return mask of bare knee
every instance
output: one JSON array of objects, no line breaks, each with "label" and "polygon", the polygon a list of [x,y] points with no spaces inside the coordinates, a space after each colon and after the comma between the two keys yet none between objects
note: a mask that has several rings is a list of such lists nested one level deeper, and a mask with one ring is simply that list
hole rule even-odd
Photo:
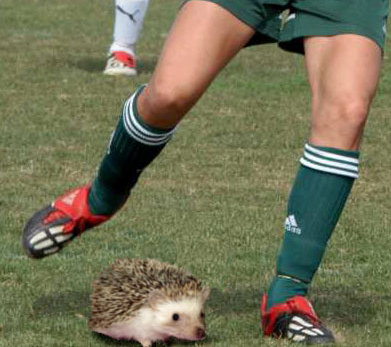
[{"label": "bare knee", "polygon": [[318,101],[314,108],[311,136],[311,140],[315,144],[354,150],[358,148],[370,108],[371,98],[357,96],[346,93],[341,93],[340,95]]},{"label": "bare knee", "polygon": [[165,128],[174,127],[189,110],[197,100],[189,89],[162,83],[155,83],[152,85],[147,87],[140,96],[138,105],[140,113],[148,124],[155,126]]},{"label": "bare knee", "polygon": [[180,88],[171,86],[166,86],[158,86],[153,89],[152,90],[147,99],[150,104],[150,107],[157,113],[162,113],[174,115],[181,116],[187,111],[190,97],[185,91]]},{"label": "bare knee", "polygon": [[362,129],[365,124],[369,110],[370,103],[368,99],[360,97],[355,96],[351,97],[347,96],[343,97],[343,96],[330,103],[329,107],[326,106],[325,112],[333,112],[333,114],[330,114],[331,119],[340,127],[346,127],[352,129],[353,131]]}]

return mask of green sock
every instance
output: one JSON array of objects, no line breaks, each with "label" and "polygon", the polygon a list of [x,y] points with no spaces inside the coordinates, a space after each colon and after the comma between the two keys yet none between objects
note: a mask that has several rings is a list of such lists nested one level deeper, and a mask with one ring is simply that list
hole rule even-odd
[{"label": "green sock", "polygon": [[284,276],[276,275],[273,279],[268,292],[268,308],[286,301],[290,298],[297,295],[305,296],[307,293],[309,284]]},{"label": "green sock", "polygon": [[116,212],[126,201],[130,193],[130,191],[136,183],[141,173],[153,160],[161,151],[172,136],[175,129],[164,130],[151,127],[143,121],[137,110],[137,98],[145,87],[140,87],[135,94],[125,102],[121,116],[116,129],[112,136],[107,152],[102,161],[96,177],[92,185],[89,197],[89,205],[92,213],[100,215],[110,215]]},{"label": "green sock", "polygon": [[358,175],[359,153],[355,151],[348,151],[325,147],[319,147],[306,144],[304,155],[300,160],[301,164],[289,198],[288,207],[288,216],[285,223],[285,237],[278,256],[277,267],[277,274],[273,280],[268,293],[268,308],[281,303],[296,295],[306,295],[311,281],[320,264],[328,242],[342,211],[355,179]]}]

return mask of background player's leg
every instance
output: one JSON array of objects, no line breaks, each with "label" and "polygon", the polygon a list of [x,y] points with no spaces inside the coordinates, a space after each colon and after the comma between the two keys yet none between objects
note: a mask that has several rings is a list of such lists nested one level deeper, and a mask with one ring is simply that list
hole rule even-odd
[{"label": "background player's leg", "polygon": [[109,58],[104,73],[111,75],[121,74],[128,75],[132,75],[136,74],[136,61],[135,46],[137,43],[144,23],[144,19],[148,10],[149,0],[115,0],[115,15],[113,41],[109,50]]},{"label": "background player's leg", "polygon": [[166,42],[160,59],[149,85],[129,100],[126,105],[110,146],[110,150],[105,157],[92,187],[89,201],[93,214],[112,214],[122,205],[143,169],[157,156],[170,138],[174,127],[185,113],[190,109],[206,89],[216,75],[247,42],[254,33],[253,29],[248,27],[226,10],[212,3],[203,1],[191,1],[182,8]]},{"label": "background player's leg", "polygon": [[340,35],[331,37],[313,37],[305,40],[306,64],[313,95],[312,127],[309,142],[306,146],[299,170],[289,199],[285,238],[278,257],[277,274],[269,291],[269,308],[286,300],[295,295],[306,295],[308,287],[321,261],[328,241],[341,213],[355,178],[358,177],[358,150],[363,130],[378,81],[381,64],[381,50],[374,42],[364,37],[355,35]]}]

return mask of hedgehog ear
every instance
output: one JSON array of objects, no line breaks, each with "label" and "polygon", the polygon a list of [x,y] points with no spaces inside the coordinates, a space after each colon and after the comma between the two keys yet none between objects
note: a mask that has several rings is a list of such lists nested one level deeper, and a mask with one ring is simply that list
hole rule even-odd
[{"label": "hedgehog ear", "polygon": [[203,288],[202,292],[202,296],[203,302],[206,302],[208,300],[210,293],[210,287],[207,286]]},{"label": "hedgehog ear", "polygon": [[162,292],[158,290],[154,290],[149,294],[148,299],[149,306],[153,309],[156,309],[158,304],[161,303],[167,299],[166,295]]}]

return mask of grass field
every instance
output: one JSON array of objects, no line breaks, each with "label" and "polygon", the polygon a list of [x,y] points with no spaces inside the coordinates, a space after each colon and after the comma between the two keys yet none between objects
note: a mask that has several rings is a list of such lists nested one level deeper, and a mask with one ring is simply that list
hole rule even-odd
[{"label": "grass field", "polygon": [[[229,65],[184,122],[171,144],[145,173],[128,204],[114,219],[96,230],[87,233],[60,254],[41,261],[30,260],[24,255],[20,243],[22,228],[30,215],[65,190],[89,181],[95,172],[117,118],[123,99],[138,85],[148,81],[171,22],[179,5],[179,0],[152,0],[139,50],[141,64],[140,75],[135,79],[103,77],[102,72],[112,31],[112,2],[108,0],[87,1],[39,0],[0,0],[0,346],[137,346],[132,343],[120,343],[91,334],[87,326],[92,280],[114,259],[124,257],[152,257],[178,264],[190,270],[213,288],[207,311],[208,339],[195,346],[289,346],[262,337],[260,326],[260,299],[273,273],[275,258],[283,232],[285,204],[307,134],[310,109],[309,93],[301,57],[285,53],[272,46],[251,48],[244,51]],[[391,63],[386,50],[383,76],[364,139],[361,177],[357,182],[313,287],[311,297],[319,315],[336,332],[340,346],[391,346],[391,214],[391,128],[389,118],[391,110]],[[174,346],[192,346],[177,342]]]}]

